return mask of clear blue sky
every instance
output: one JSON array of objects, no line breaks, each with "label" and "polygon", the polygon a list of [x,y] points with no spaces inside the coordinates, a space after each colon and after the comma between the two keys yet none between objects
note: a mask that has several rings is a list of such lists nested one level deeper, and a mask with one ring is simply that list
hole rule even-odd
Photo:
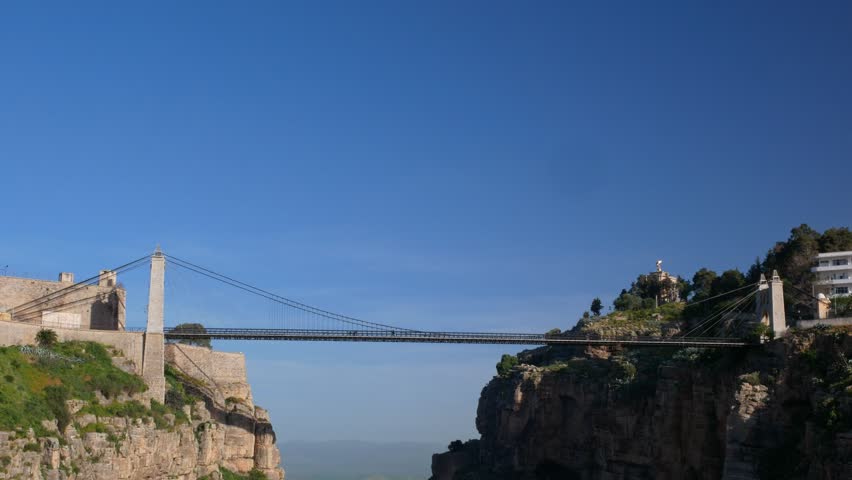
[{"label": "clear blue sky", "polygon": [[[608,302],[639,273],[651,270],[659,257],[673,273],[691,275],[698,267],[744,267],[802,221],[819,229],[850,223],[849,197],[852,165],[852,8],[848,2],[706,2],[631,2],[581,7],[573,2],[329,2],[156,2],[120,7],[113,2],[4,3],[0,8],[0,160],[2,181],[0,263],[14,272],[53,278],[60,269],[83,275],[150,252],[158,242],[170,252],[308,303],[379,322],[426,329],[539,331],[572,325],[596,295]],[[473,436],[476,401],[500,354],[515,348],[434,345],[231,343],[219,347],[246,352],[257,401],[270,409],[281,439],[449,440]],[[196,317],[251,326],[267,317],[261,308],[170,275],[167,322]],[[146,293],[129,276],[131,321],[139,323]]]}]

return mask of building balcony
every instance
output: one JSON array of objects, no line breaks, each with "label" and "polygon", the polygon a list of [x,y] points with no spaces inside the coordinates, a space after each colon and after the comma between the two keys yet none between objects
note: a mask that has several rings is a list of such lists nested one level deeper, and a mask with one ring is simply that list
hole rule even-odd
[{"label": "building balcony", "polygon": [[816,266],[811,268],[811,272],[817,273],[822,272],[840,271],[847,270],[852,271],[852,265],[849,264],[845,265],[838,265],[820,266]]},{"label": "building balcony", "polygon": [[817,259],[828,259],[847,258],[852,257],[852,251],[840,251],[838,252],[832,252],[818,253],[816,256]]},{"label": "building balcony", "polygon": [[852,278],[848,277],[847,278],[827,279],[819,279],[812,282],[816,285],[852,285]]}]

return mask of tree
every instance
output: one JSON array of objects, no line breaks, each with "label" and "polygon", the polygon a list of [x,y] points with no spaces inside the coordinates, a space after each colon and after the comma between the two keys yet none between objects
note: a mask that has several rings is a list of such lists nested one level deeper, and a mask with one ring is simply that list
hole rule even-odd
[{"label": "tree", "polygon": [[678,284],[679,296],[682,301],[686,301],[689,296],[692,292],[693,287],[691,282],[687,279],[680,279]]},{"label": "tree", "polygon": [[38,345],[45,348],[51,347],[57,343],[58,339],[57,333],[53,330],[49,329],[42,329],[37,332],[35,339]]},{"label": "tree", "polygon": [[691,300],[701,300],[712,296],[713,286],[713,282],[717,279],[717,274],[713,271],[706,268],[702,268],[693,275],[692,284],[692,291],[695,293]]},{"label": "tree", "polygon": [[657,277],[650,275],[639,275],[636,280],[631,286],[630,293],[644,299],[648,298],[653,299],[657,298],[661,294],[662,286],[660,281]]},{"label": "tree", "polygon": [[591,312],[596,316],[600,316],[603,306],[601,299],[596,297],[593,300],[590,307]]},{"label": "tree", "polygon": [[636,295],[623,291],[621,295],[614,300],[613,305],[616,311],[623,311],[638,310],[643,308],[643,299]]},{"label": "tree", "polygon": [[[612,302],[612,306],[617,310],[621,312],[625,312],[629,310],[640,310],[645,307],[643,299],[637,295],[624,291]],[[651,297],[651,307],[654,307],[654,299]]]},{"label": "tree", "polygon": [[753,284],[758,282],[760,278],[761,273],[763,273],[763,266],[761,261],[759,257],[756,257],[755,261],[749,268],[746,274],[746,282],[749,284]]},{"label": "tree", "polygon": [[812,310],[812,299],[801,294],[802,291],[810,291],[813,277],[810,270],[814,259],[820,248],[821,234],[803,223],[798,227],[792,229],[790,236],[786,242],[778,242],[773,249],[769,251],[764,262],[764,272],[771,272],[776,269],[785,284],[785,304],[788,314],[795,320],[801,319],[810,314]]},{"label": "tree", "polygon": [[819,251],[823,253],[843,251],[847,251],[852,250],[852,231],[850,231],[848,227],[842,227],[838,228],[830,228],[824,231],[819,240]]},{"label": "tree", "polygon": [[[202,324],[196,323],[183,323],[176,326],[173,331],[176,333],[207,334],[206,328]],[[193,345],[209,348],[212,348],[210,337],[197,336],[199,337],[184,338],[176,341],[179,343]]]},{"label": "tree", "polygon": [[731,269],[726,271],[720,276],[714,279],[712,283],[711,294],[714,296],[726,293],[741,287],[745,285],[745,278],[741,272],[737,269]]},{"label": "tree", "polygon": [[448,451],[451,452],[458,452],[463,450],[464,449],[464,445],[462,441],[457,439],[457,440],[452,441],[448,446]]},{"label": "tree", "polygon": [[835,297],[832,301],[832,306],[836,317],[847,317],[852,316],[852,296],[848,296],[844,297]]},{"label": "tree", "polygon": [[756,323],[751,332],[747,336],[748,339],[753,342],[758,343],[765,339],[772,340],[774,337],[774,331],[767,325],[763,323]]}]

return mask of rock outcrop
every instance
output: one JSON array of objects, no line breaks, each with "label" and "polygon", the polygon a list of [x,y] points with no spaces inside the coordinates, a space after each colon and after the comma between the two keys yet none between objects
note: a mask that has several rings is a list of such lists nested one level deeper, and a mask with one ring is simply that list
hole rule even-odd
[{"label": "rock outcrop", "polygon": [[[245,377],[244,359],[241,354],[224,353],[186,345],[166,345],[173,360],[166,367],[166,405],[151,401],[142,393],[130,395],[123,393],[108,399],[97,390],[91,402],[76,399],[66,400],[65,405],[69,416],[60,430],[57,420],[43,420],[39,428],[30,428],[0,433],[0,479],[65,480],[220,480],[222,468],[240,475],[262,473],[268,480],[284,480],[284,473],[268,411],[253,404],[250,388]],[[121,366],[121,357],[111,359],[114,365]]]},{"label": "rock outcrop", "polygon": [[[59,432],[55,422],[45,423],[50,436],[35,437],[34,431],[0,432],[0,478],[48,479],[52,480],[71,479],[170,479],[191,480],[201,478],[220,479],[220,466],[236,472],[247,472],[256,467],[271,480],[283,480],[283,472],[278,465],[279,457],[267,415],[260,409],[253,415],[242,411],[227,414],[240,418],[238,423],[216,422],[203,401],[189,408],[192,422],[178,424],[173,415],[166,415],[166,424],[157,424],[153,418],[100,417],[90,414],[76,415],[74,424]],[[255,463],[254,456],[264,459]]]},{"label": "rock outcrop", "polygon": [[495,377],[483,390],[478,407],[476,425],[481,437],[473,452],[440,454],[433,457],[433,479],[641,479],[798,478],[829,479],[852,478],[852,332],[847,329],[794,332],[784,339],[746,351],[646,350],[601,352],[546,347],[520,354],[521,364],[504,376]]}]

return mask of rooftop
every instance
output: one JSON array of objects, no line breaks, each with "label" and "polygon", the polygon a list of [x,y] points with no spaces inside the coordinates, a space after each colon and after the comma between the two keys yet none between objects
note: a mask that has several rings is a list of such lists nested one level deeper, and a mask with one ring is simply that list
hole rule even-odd
[{"label": "rooftop", "polygon": [[816,255],[817,260],[818,259],[834,258],[841,257],[848,257],[852,256],[852,251],[843,251],[839,252],[834,252],[820,253]]}]

